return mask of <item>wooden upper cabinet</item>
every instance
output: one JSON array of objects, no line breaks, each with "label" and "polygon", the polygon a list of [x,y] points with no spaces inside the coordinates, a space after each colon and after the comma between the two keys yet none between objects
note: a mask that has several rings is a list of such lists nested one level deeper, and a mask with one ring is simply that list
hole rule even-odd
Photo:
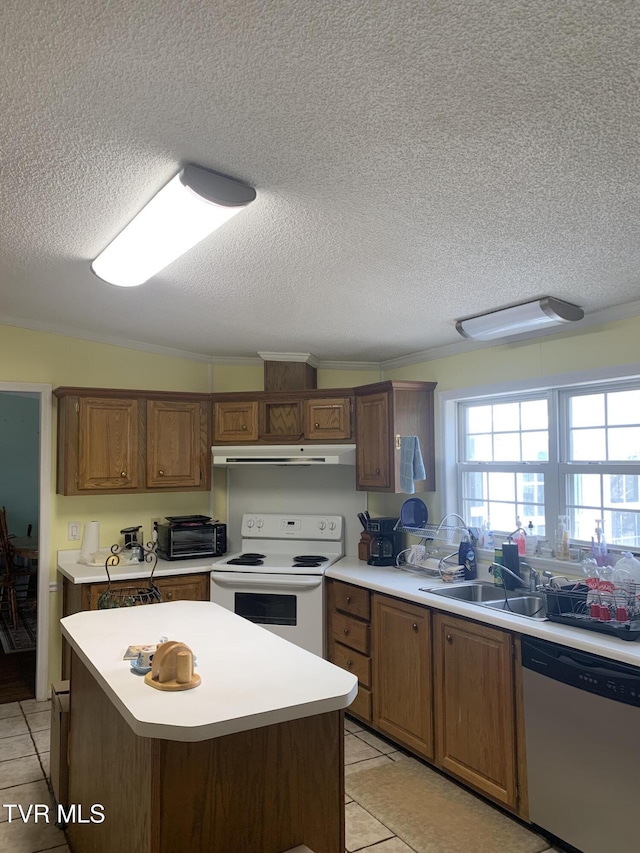
[{"label": "wooden upper cabinet", "polygon": [[77,489],[84,491],[101,491],[107,489],[137,489],[139,484],[138,469],[138,400],[106,399],[96,397],[79,398],[78,413],[78,428],[79,432],[78,453]]},{"label": "wooden upper cabinet", "polygon": [[66,495],[155,491],[162,489],[177,491],[207,490],[210,486],[210,452],[211,436],[210,395],[173,392],[164,393],[110,389],[89,389],[60,387],[53,392],[58,399],[58,461],[57,492]]},{"label": "wooden upper cabinet", "polygon": [[337,397],[322,399],[309,399],[304,401],[304,438],[312,440],[340,440],[344,441],[352,439],[352,430],[351,419],[352,405],[350,397]]},{"label": "wooden upper cabinet", "polygon": [[434,397],[435,382],[396,381],[381,382],[355,388],[356,405],[355,431],[357,450],[356,489],[363,490],[398,493],[402,491],[400,485],[400,456],[401,438],[405,436],[418,436],[427,478],[415,482],[415,492],[435,491]]},{"label": "wooden upper cabinet", "polygon": [[254,400],[250,401],[243,400],[239,401],[231,401],[215,402],[214,407],[214,441],[231,443],[245,441],[257,441],[259,433],[258,410],[258,402]]},{"label": "wooden upper cabinet", "polygon": [[146,483],[148,487],[168,488],[173,487],[199,487],[203,478],[200,454],[200,402],[151,400],[147,402],[147,460]]},{"label": "wooden upper cabinet", "polygon": [[301,401],[295,397],[290,399],[276,399],[272,400],[266,399],[261,401],[260,438],[266,442],[271,441],[299,441],[302,437],[302,414]]},{"label": "wooden upper cabinet", "polygon": [[514,809],[518,806],[516,719],[513,652],[513,638],[508,632],[438,612],[435,616],[434,646],[436,744],[436,761],[439,766],[505,806]]}]

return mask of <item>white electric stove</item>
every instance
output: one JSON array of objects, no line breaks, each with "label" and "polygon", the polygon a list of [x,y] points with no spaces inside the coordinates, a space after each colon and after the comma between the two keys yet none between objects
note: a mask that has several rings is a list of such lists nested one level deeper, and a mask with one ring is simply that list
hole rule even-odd
[{"label": "white electric stove", "polygon": [[324,615],[323,576],[326,569],[344,555],[344,521],[342,516],[293,514],[256,514],[243,515],[241,527],[242,550],[215,562],[211,574],[211,600],[319,656],[324,656]]}]

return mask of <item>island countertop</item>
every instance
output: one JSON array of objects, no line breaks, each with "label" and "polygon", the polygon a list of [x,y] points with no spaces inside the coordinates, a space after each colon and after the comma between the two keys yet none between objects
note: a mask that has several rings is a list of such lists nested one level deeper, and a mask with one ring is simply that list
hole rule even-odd
[{"label": "island countertop", "polygon": [[[346,708],[357,695],[357,678],[349,673],[211,602],[180,601],[147,606],[80,612],[61,619],[61,632],[131,728],[138,736],[186,742],[202,741],[234,733]],[[163,692],[148,686],[123,657],[128,646],[134,644],[157,644],[161,637],[186,643],[197,658],[196,671],[203,681],[197,688],[179,692]]]}]

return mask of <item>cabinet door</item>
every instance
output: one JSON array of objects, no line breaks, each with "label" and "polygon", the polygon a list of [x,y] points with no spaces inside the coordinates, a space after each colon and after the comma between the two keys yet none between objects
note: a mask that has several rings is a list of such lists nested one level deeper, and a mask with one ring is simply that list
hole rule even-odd
[{"label": "cabinet door", "polygon": [[138,401],[134,399],[119,399],[80,397],[78,403],[79,444],[78,449],[78,489],[94,491],[109,489],[137,489],[139,484],[138,469]]},{"label": "cabinet door", "polygon": [[515,808],[517,803],[515,718],[512,638],[509,633],[438,612],[435,617],[435,687],[436,761],[439,766],[508,807]]},{"label": "cabinet door", "polygon": [[156,584],[160,590],[163,602],[167,602],[181,600],[186,600],[205,601],[210,600],[210,573],[204,573],[198,574],[157,578]]},{"label": "cabinet door", "polygon": [[352,438],[351,417],[351,399],[347,398],[332,398],[304,400],[304,438],[311,440],[346,440]]},{"label": "cabinet door", "polygon": [[390,414],[390,401],[388,392],[356,397],[356,421],[357,465],[356,476],[358,488],[363,489],[391,490],[393,485],[391,467],[389,422]]},{"label": "cabinet door", "polygon": [[296,399],[288,400],[265,400],[262,404],[262,414],[260,428],[260,439],[267,441],[299,441],[302,437],[302,413],[300,400]]},{"label": "cabinet door", "polygon": [[200,439],[200,402],[155,401],[147,401],[147,464],[146,483],[148,487],[172,488],[181,487],[188,488],[200,486],[203,479],[201,468]]},{"label": "cabinet door", "polygon": [[215,404],[214,429],[214,440],[221,442],[258,441],[258,401],[250,402],[219,402]]},{"label": "cabinet door", "polygon": [[373,722],[377,728],[427,758],[433,758],[432,697],[431,640],[431,615],[428,609],[380,595],[374,594],[372,620],[373,651]]}]

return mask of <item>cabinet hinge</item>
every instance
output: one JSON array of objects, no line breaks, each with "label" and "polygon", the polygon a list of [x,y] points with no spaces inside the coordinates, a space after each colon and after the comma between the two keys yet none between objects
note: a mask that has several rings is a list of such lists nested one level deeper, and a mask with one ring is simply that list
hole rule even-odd
[{"label": "cabinet hinge", "polygon": [[75,409],[76,413],[79,413],[79,404],[78,400],[75,404]]}]

